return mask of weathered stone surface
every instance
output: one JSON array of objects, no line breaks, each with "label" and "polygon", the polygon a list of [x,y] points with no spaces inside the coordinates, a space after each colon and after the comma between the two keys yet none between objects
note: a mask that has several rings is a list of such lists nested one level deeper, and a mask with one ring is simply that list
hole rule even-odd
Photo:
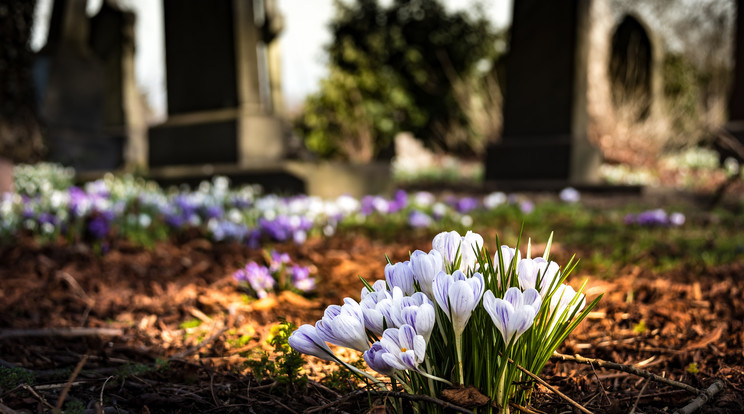
[{"label": "weathered stone surface", "polygon": [[598,179],[595,169],[599,164],[599,153],[587,141],[586,87],[588,14],[590,0],[575,0],[556,2],[547,2],[536,0],[515,1],[512,24],[510,50],[506,63],[506,83],[504,105],[504,126],[502,142],[488,148],[486,163],[486,179],[491,181],[506,180],[557,180],[575,182],[590,182]]}]

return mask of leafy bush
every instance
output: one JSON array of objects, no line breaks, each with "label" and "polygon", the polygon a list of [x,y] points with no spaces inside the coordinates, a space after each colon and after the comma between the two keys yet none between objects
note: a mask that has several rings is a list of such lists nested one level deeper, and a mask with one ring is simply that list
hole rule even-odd
[{"label": "leafy bush", "polygon": [[322,157],[367,161],[390,153],[393,138],[399,131],[409,131],[424,139],[432,147],[471,152],[482,148],[483,138],[492,132],[493,114],[500,112],[491,105],[500,105],[498,87],[490,72],[498,55],[496,44],[501,37],[484,17],[472,18],[463,12],[448,13],[438,0],[395,1],[388,7],[383,7],[375,0],[359,0],[351,4],[337,1],[338,15],[331,25],[334,40],[328,49],[330,56],[330,75],[322,82],[320,91],[307,99],[304,114],[298,123],[308,147]]}]

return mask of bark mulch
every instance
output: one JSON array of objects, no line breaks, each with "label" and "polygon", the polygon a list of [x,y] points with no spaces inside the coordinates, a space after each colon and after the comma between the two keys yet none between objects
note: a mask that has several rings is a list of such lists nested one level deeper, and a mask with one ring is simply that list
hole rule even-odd
[{"label": "bark mulch", "polygon": [[[316,296],[305,298],[288,292],[261,300],[247,300],[230,275],[251,260],[263,261],[262,252],[234,244],[215,244],[198,237],[185,238],[146,249],[118,240],[103,256],[82,245],[38,245],[28,238],[0,250],[0,412],[52,412],[57,406],[68,412],[145,413],[166,412],[242,413],[313,412],[369,412],[385,412],[378,397],[344,389],[344,381],[327,381],[335,368],[308,356],[305,371],[310,379],[307,383],[290,383],[254,377],[246,362],[271,349],[265,340],[282,317],[297,324],[315,322],[328,304],[339,303],[344,296],[359,297],[359,275],[369,280],[382,279],[386,253],[393,261],[405,259],[410,251],[429,248],[431,237],[407,237],[405,241],[383,242],[358,234],[311,239],[303,245],[280,244],[273,246],[301,264],[313,266],[319,278]],[[590,300],[604,292],[602,302],[559,350],[564,354],[596,358],[633,367],[637,372],[554,359],[540,375],[546,382],[592,412],[623,413],[655,413],[680,411],[698,395],[690,391],[726,386],[701,406],[700,413],[744,413],[744,265],[714,266],[701,273],[678,271],[661,274],[630,266],[608,281],[577,271],[569,281],[576,287],[588,276],[587,294]],[[574,412],[575,408],[555,392],[539,384],[532,400],[531,412]],[[650,374],[684,383],[688,390],[646,376]],[[343,353],[344,358],[354,359],[358,355]]]}]

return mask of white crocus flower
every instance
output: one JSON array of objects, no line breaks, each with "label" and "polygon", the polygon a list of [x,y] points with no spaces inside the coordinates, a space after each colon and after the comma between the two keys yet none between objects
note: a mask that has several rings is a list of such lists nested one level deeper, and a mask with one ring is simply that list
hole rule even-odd
[{"label": "white crocus flower", "polygon": [[407,261],[394,264],[388,263],[385,267],[385,278],[390,289],[394,287],[400,287],[403,293],[407,295],[411,295],[415,292],[413,271],[411,269],[410,263]]},{"label": "white crocus flower", "polygon": [[519,288],[513,287],[508,289],[504,296],[504,299],[495,298],[493,293],[490,290],[484,293],[483,302],[484,308],[490,316],[495,326],[501,334],[505,344],[509,346],[531,327],[538,312],[542,301],[540,295],[536,290],[531,288],[522,293]]},{"label": "white crocus flower", "polygon": [[434,237],[432,244],[434,250],[438,250],[446,261],[451,265],[456,261],[458,249],[460,254],[461,261],[458,269],[464,272],[475,270],[477,261],[475,252],[481,250],[483,246],[483,238],[479,234],[468,231],[464,237],[454,230],[450,232],[443,232]]},{"label": "white crocus flower", "polygon": [[324,340],[333,344],[350,348],[363,352],[369,348],[365,329],[363,312],[361,307],[357,302],[350,298],[344,298],[344,306],[332,305],[325,310],[323,318],[316,323],[316,328],[320,337]]},{"label": "white crocus flower", "polygon": [[417,334],[416,330],[410,325],[405,324],[398,328],[389,328],[384,332],[380,343],[387,352],[382,355],[382,359],[390,366],[399,370],[413,370],[418,371],[418,366],[424,360],[426,349],[426,342],[422,335]]},{"label": "white crocus flower", "polygon": [[462,271],[457,270],[451,275],[447,274],[443,271],[438,274],[435,278],[433,284],[434,295],[437,303],[452,323],[456,335],[461,335],[465,328],[473,311],[479,302],[484,291],[484,282],[481,273],[476,273],[470,278],[466,277]]},{"label": "white crocus flower", "polygon": [[294,331],[288,339],[289,345],[295,350],[304,354],[312,355],[327,361],[331,361],[334,356],[333,352],[319,335],[315,327],[308,324],[304,324]]},{"label": "white crocus flower", "polygon": [[585,295],[577,293],[569,284],[563,284],[558,287],[551,298],[550,304],[551,322],[548,332],[552,332],[555,327],[559,322],[564,323],[573,314],[580,312],[585,307],[586,303]]},{"label": "white crocus flower", "polygon": [[432,285],[434,278],[440,271],[444,270],[444,264],[442,254],[437,250],[431,250],[428,254],[420,250],[416,250],[411,254],[410,263],[415,281],[418,282],[421,291],[427,295],[430,299],[434,299]]},{"label": "white crocus flower", "polygon": [[391,301],[392,299],[390,292],[383,290],[377,290],[370,292],[365,288],[363,291],[363,297],[360,305],[363,313],[365,328],[377,335],[382,335],[385,325],[384,316],[379,307],[381,302],[386,300]]},{"label": "white crocus flower", "polygon": [[436,275],[433,284],[433,290],[436,301],[453,325],[458,363],[460,385],[464,384],[462,356],[462,334],[475,308],[479,303],[484,291],[484,283],[482,275],[478,272],[468,279],[461,270],[456,270],[452,276],[443,271]]},{"label": "white crocus flower", "polygon": [[[513,269],[521,261],[521,252],[515,248],[512,248],[506,245],[502,245],[500,248],[501,252],[501,256],[504,266],[503,273],[507,276],[510,269]],[[501,269],[500,264],[499,255],[497,252],[494,256],[493,263],[495,268],[494,272],[497,277],[498,286],[500,289],[502,285],[501,280]]]},{"label": "white crocus flower", "polygon": [[525,258],[520,260],[517,266],[518,279],[520,287],[524,290],[531,288],[538,290],[541,296],[545,297],[550,291],[551,286],[553,286],[557,277],[559,277],[559,267],[557,263],[553,262],[548,262],[544,259],[539,257],[534,259]]}]

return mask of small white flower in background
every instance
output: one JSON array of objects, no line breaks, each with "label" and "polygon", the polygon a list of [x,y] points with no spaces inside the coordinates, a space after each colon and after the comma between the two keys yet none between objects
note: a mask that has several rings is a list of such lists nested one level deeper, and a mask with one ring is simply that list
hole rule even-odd
[{"label": "small white flower in background", "polygon": [[501,192],[495,192],[486,196],[483,200],[483,204],[486,209],[493,209],[503,204],[507,201],[507,197],[505,193]]},{"label": "small white flower in background", "polygon": [[679,212],[675,212],[670,214],[668,219],[670,224],[678,227],[684,225],[686,218],[684,214]]},{"label": "small white flower in background", "polygon": [[344,306],[333,305],[329,306],[325,311],[322,319],[316,322],[316,328],[319,335],[322,339],[333,344],[354,349],[362,352],[370,348],[367,340],[364,323],[364,316],[361,307],[357,302],[350,298],[344,298]]},{"label": "small white flower in background", "polygon": [[449,210],[449,207],[445,204],[441,202],[437,202],[433,204],[432,208],[432,212],[435,217],[442,217],[446,215]]},{"label": "small white flower in background", "polygon": [[575,203],[580,201],[581,197],[580,192],[575,189],[571,187],[567,187],[562,190],[559,195],[560,199],[564,202],[569,203]]},{"label": "small white flower in background", "polygon": [[434,295],[437,303],[450,320],[453,326],[456,336],[460,336],[464,330],[468,322],[473,311],[480,301],[484,291],[484,283],[482,275],[478,272],[468,279],[461,270],[457,270],[451,275],[441,271],[435,278],[433,284]]},{"label": "small white flower in background", "polygon": [[494,294],[490,290],[485,293],[483,299],[483,305],[485,309],[490,316],[494,324],[501,334],[504,342],[507,346],[517,339],[531,327],[538,312],[542,301],[538,292],[534,289],[528,289],[523,293],[519,288],[513,287],[507,290],[503,299],[495,298]]},{"label": "small white flower in background", "polygon": [[469,227],[472,226],[473,222],[473,220],[471,216],[469,215],[465,215],[460,219],[460,223],[465,227]]},{"label": "small white flower in background", "polygon": [[433,194],[429,192],[420,191],[414,194],[413,199],[413,204],[420,207],[428,207],[432,205],[436,200]]}]

